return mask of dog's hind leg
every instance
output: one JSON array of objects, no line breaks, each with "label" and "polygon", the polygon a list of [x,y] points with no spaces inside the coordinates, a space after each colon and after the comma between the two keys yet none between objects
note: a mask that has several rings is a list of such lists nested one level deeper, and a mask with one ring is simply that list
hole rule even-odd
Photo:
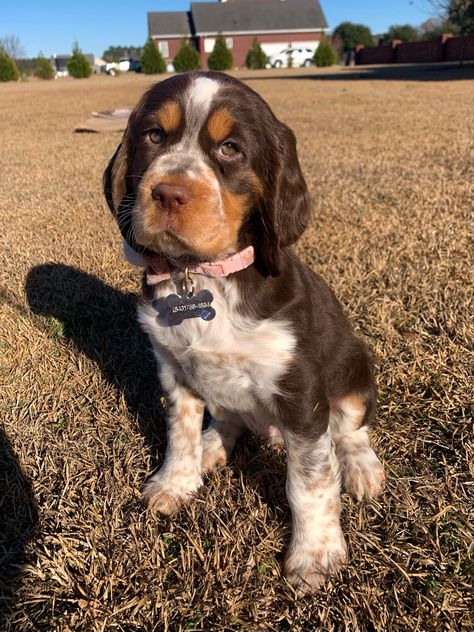
[{"label": "dog's hind leg", "polygon": [[351,393],[330,402],[330,418],[329,425],[340,467],[342,485],[345,490],[360,500],[364,497],[371,499],[380,492],[385,478],[382,464],[369,444],[368,429],[368,423],[373,405],[369,398],[365,398],[356,393]]}]

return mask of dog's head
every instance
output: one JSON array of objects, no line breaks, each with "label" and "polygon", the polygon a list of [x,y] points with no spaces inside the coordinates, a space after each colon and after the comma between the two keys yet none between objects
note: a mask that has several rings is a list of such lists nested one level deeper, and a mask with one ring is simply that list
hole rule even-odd
[{"label": "dog's head", "polygon": [[299,165],[294,134],[288,127],[276,119],[269,107],[257,94],[240,81],[219,72],[179,74],[155,85],[145,93],[131,114],[122,140],[104,174],[104,190],[107,201],[119,224],[123,237],[135,250],[151,253],[162,253],[171,258],[189,257],[200,260],[221,259],[249,245],[255,248],[257,265],[263,274],[278,274],[280,249],[294,243],[304,231],[311,213],[310,197]]}]

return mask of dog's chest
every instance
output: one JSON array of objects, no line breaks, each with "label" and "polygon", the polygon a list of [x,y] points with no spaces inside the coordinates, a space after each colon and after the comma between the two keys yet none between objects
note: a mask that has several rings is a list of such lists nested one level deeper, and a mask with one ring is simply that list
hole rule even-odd
[{"label": "dog's chest", "polygon": [[[187,381],[205,400],[208,405],[235,411],[252,412],[260,403],[270,405],[273,397],[280,391],[279,383],[292,361],[295,345],[295,338],[287,322],[271,318],[260,320],[242,316],[238,309],[238,298],[235,287],[227,280],[207,279],[206,287],[214,296],[213,304],[216,314],[213,320],[207,322],[199,317],[189,318],[174,326],[162,326],[157,319],[157,314],[150,302],[142,305],[139,311],[139,319],[143,327],[149,334],[160,362],[161,352],[164,348],[174,359],[185,376]],[[165,287],[156,292],[155,299],[164,296],[171,291]]]}]

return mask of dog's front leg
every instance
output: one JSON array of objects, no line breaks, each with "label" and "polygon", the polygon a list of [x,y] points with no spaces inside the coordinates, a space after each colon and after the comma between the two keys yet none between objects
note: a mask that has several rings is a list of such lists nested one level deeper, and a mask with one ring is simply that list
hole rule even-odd
[{"label": "dog's front leg", "polygon": [[338,464],[328,427],[324,432],[316,433],[314,424],[296,432],[283,428],[283,435],[287,452],[287,476],[286,491],[292,514],[292,535],[285,561],[285,573],[289,581],[300,591],[305,593],[313,591],[321,585],[328,575],[338,570],[346,557],[346,546],[340,525],[340,488]]},{"label": "dog's front leg", "polygon": [[147,481],[144,491],[144,496],[147,500],[151,509],[170,516],[190,500],[192,496],[202,484],[201,470],[202,454],[202,424],[204,408],[204,403],[193,395],[184,385],[180,384],[170,367],[165,367],[159,372],[163,388],[167,391],[168,401],[167,448],[164,462],[160,470]]}]

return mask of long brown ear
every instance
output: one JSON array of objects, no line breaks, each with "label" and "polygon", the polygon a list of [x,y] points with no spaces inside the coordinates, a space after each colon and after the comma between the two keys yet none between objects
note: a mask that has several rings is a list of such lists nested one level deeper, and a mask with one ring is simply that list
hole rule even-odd
[{"label": "long brown ear", "polygon": [[127,170],[128,135],[126,131],[121,143],[118,146],[108,165],[103,174],[103,189],[108,206],[116,218],[123,197],[126,192],[126,183],[125,179]]},{"label": "long brown ear", "polygon": [[276,120],[275,125],[268,143],[269,154],[267,157],[268,163],[266,175],[266,189],[259,219],[257,251],[257,262],[262,272],[268,275],[277,276],[280,271],[280,250],[296,242],[304,231],[309,221],[312,210],[311,199],[298,160],[295,135],[287,126]]},{"label": "long brown ear", "polygon": [[125,197],[127,190],[127,182],[129,139],[130,135],[129,126],[125,131],[121,142],[117,148],[106,169],[103,175],[103,188],[105,197],[108,205],[116,220],[123,238],[131,247],[136,249],[136,245],[133,240],[132,221],[132,217],[130,203],[130,199]]}]

